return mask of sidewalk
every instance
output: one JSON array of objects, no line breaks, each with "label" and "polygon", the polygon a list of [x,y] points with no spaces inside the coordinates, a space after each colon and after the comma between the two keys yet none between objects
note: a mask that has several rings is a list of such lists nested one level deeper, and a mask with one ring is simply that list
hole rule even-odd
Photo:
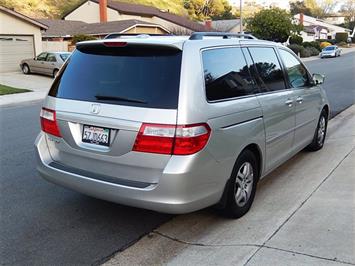
[{"label": "sidewalk", "polygon": [[238,220],[223,219],[212,208],[190,214],[175,216],[172,220],[161,226],[129,248],[111,258],[105,265],[196,265],[328,265],[355,264],[355,143],[355,104],[329,122],[328,134],[324,148],[318,152],[314,153],[303,151],[265,178],[260,182],[254,203],[249,213]]},{"label": "sidewalk", "polygon": [[29,75],[25,75],[21,72],[13,72],[11,73],[2,73],[0,76],[0,84],[1,84],[17,88],[20,88],[32,90],[32,92],[4,95],[0,96],[0,107],[5,106],[9,106],[17,104],[21,104],[27,102],[31,102],[43,100],[48,93],[50,87],[54,79],[50,77],[37,75],[33,74]]}]

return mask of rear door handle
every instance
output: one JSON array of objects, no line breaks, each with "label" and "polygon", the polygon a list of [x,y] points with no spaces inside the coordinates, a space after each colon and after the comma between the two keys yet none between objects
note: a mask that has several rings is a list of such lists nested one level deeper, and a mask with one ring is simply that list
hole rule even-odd
[{"label": "rear door handle", "polygon": [[297,97],[296,100],[299,104],[302,104],[303,102],[303,98],[301,97]]},{"label": "rear door handle", "polygon": [[293,100],[289,99],[284,103],[288,106],[291,107],[293,106]]}]

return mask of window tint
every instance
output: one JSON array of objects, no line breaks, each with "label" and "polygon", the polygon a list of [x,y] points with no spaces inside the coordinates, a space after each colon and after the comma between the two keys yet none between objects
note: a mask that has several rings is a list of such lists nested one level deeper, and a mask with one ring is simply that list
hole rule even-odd
[{"label": "window tint", "polygon": [[290,85],[295,88],[300,87],[308,86],[309,84],[309,78],[307,70],[305,68],[295,56],[289,52],[285,50],[281,49],[279,49],[280,54],[286,68],[287,73]]},{"label": "window tint", "polygon": [[45,61],[47,56],[47,53],[41,53],[41,54],[37,56],[37,60],[40,61]]},{"label": "window tint", "polygon": [[48,95],[61,98],[86,101],[133,106],[156,108],[177,109],[180,74],[181,60],[181,51],[179,50],[159,47],[155,48],[149,48],[126,46],[128,47],[108,47],[96,45],[78,48],[65,63],[64,70],[55,80]]},{"label": "window tint", "polygon": [[262,91],[273,91],[282,90],[286,88],[282,69],[279,62],[275,52],[273,48],[263,47],[253,47],[248,49],[249,50],[253,59],[254,65],[258,74],[257,79],[259,85]]},{"label": "window tint", "polygon": [[48,54],[47,59],[48,62],[56,62],[57,61],[55,55],[53,54]]},{"label": "window tint", "polygon": [[253,83],[246,63],[242,52],[240,48],[222,48],[220,49],[216,49],[203,51],[202,55],[207,99],[210,101],[218,100],[253,94],[254,92]]}]

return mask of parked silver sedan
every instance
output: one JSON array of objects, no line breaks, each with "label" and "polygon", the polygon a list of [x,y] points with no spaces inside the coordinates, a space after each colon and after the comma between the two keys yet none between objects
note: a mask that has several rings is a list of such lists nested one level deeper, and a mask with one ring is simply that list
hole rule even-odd
[{"label": "parked silver sedan", "polygon": [[321,54],[320,52],[320,56],[321,58],[328,57],[335,57],[340,56],[341,52],[341,50],[338,46],[334,45],[329,45],[331,46],[328,46],[322,49]]},{"label": "parked silver sedan", "polygon": [[55,77],[59,70],[71,53],[67,52],[44,52],[40,54],[37,57],[29,59],[25,59],[21,61],[20,66],[24,74],[37,73],[48,75]]}]

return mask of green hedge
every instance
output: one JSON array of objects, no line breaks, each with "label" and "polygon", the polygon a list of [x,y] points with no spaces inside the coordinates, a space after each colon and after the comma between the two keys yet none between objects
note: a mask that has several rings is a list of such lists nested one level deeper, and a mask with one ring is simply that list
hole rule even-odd
[{"label": "green hedge", "polygon": [[305,49],[302,45],[294,44],[290,44],[289,46],[288,44],[288,48],[292,50],[296,55],[300,55],[298,54],[302,52],[300,51]]},{"label": "green hedge", "polygon": [[289,48],[296,54],[303,58],[306,57],[315,56],[319,55],[319,50],[316,48],[312,46],[305,47],[301,45],[295,44],[291,44],[287,47]]},{"label": "green hedge", "polygon": [[337,43],[343,42],[347,42],[348,37],[348,33],[344,32],[337,32],[335,36],[335,39]]},{"label": "green hedge", "polygon": [[294,36],[290,36],[289,41],[290,44],[296,44],[301,45],[303,41],[303,38],[301,36],[293,35]]},{"label": "green hedge", "polygon": [[316,41],[311,41],[313,42],[304,42],[303,41],[302,46],[306,48],[308,47],[312,47],[318,50],[319,51],[321,51],[320,44],[320,43]]}]

